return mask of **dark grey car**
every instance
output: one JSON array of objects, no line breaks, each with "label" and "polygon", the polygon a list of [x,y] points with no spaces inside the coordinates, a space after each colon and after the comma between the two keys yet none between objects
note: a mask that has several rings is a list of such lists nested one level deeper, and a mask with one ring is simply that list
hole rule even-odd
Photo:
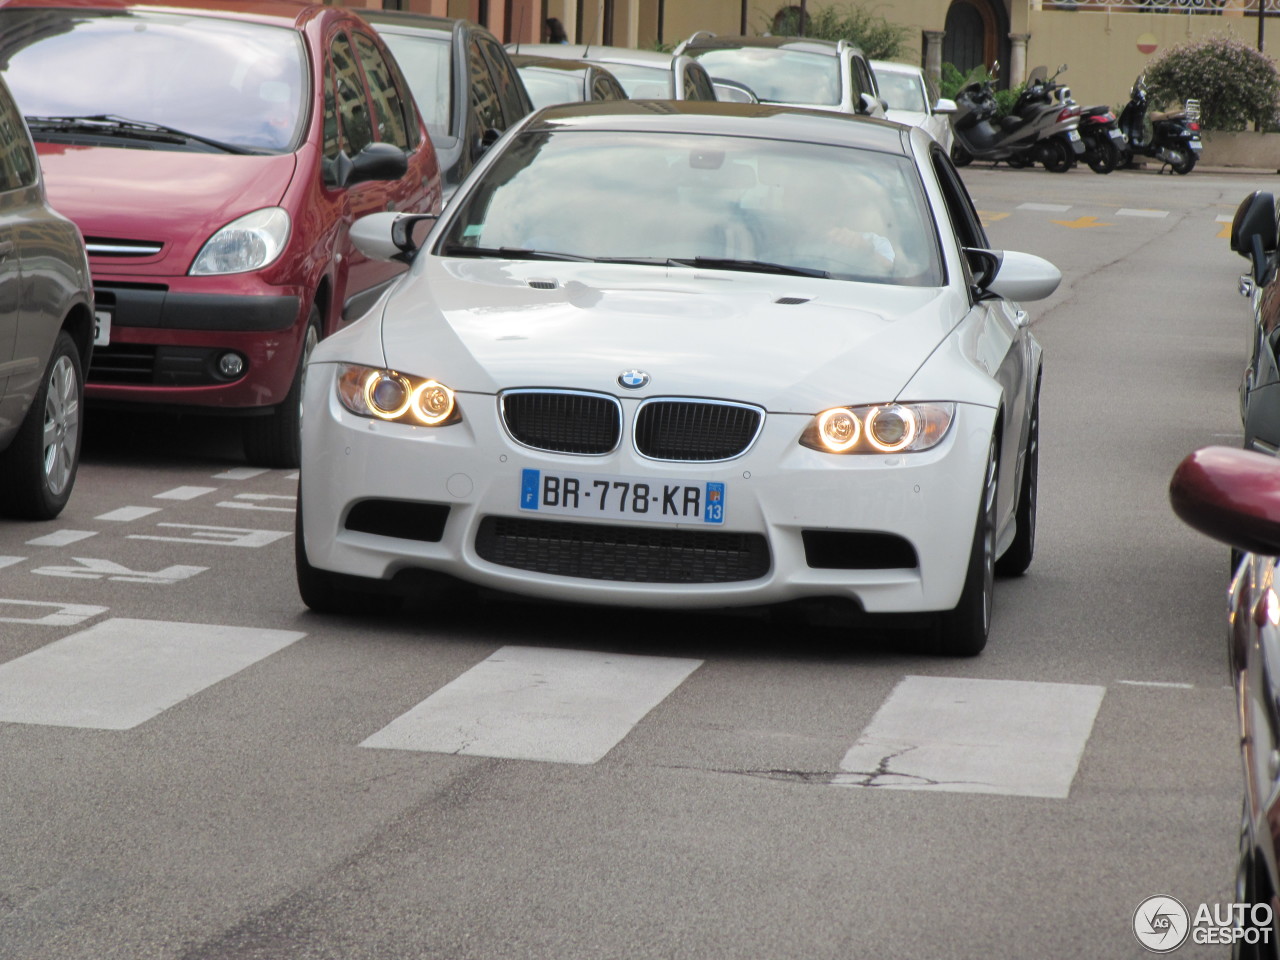
[{"label": "dark grey car", "polygon": [[360,14],[375,28],[395,57],[409,85],[426,124],[439,161],[444,197],[449,197],[489,146],[508,128],[533,110],[533,105],[505,49],[488,30],[470,21],[405,12],[360,10]]},{"label": "dark grey car", "polygon": [[69,499],[79,463],[84,379],[94,336],[93,294],[84,244],[77,226],[51,209],[29,132],[6,86],[0,80],[0,515],[28,519],[51,519],[59,514]]}]

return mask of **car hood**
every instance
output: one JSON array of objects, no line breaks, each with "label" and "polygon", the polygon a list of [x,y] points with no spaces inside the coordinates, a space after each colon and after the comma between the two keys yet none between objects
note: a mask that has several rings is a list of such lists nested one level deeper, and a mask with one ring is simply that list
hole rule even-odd
[{"label": "car hood", "polygon": [[[293,154],[257,156],[39,143],[38,150],[50,201],[61,213],[75,221],[87,238],[140,241],[163,244],[161,253],[147,258],[108,259],[110,272],[142,272],[153,275],[183,275],[208,237],[222,226],[253,210],[279,204],[294,174],[297,160]],[[105,265],[101,259],[90,257],[96,265]]]},{"label": "car hood", "polygon": [[897,109],[888,109],[885,114],[887,120],[909,126],[923,126],[929,118],[929,114],[922,112]]},{"label": "car hood", "polygon": [[635,368],[649,374],[651,382],[627,396],[709,396],[758,404],[773,412],[814,413],[833,404],[893,400],[967,308],[948,288],[904,287],[714,270],[549,262],[425,258],[383,303],[382,336],[386,365],[411,374],[435,378],[460,391],[490,393],[510,387],[546,386],[620,393],[618,375]]}]

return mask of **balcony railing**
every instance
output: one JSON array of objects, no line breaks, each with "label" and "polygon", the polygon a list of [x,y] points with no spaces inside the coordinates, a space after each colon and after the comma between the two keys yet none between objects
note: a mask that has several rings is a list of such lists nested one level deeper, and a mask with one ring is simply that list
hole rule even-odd
[{"label": "balcony railing", "polygon": [[[1033,0],[1031,8],[1047,10],[1124,13],[1195,14],[1257,17],[1259,0]],[[1267,15],[1280,15],[1280,0],[1265,0],[1265,11]]]}]

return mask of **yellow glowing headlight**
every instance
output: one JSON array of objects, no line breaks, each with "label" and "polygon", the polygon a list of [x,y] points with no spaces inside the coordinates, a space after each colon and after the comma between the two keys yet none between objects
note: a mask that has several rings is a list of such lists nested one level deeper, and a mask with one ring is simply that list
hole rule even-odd
[{"label": "yellow glowing headlight", "polygon": [[955,404],[943,402],[902,404],[893,403],[831,408],[816,415],[800,437],[801,445],[825,452],[844,454],[879,454],[922,451],[937,445],[947,433],[955,413]]},{"label": "yellow glowing headlight", "polygon": [[348,411],[360,416],[413,425],[440,426],[461,421],[453,391],[434,380],[413,376],[396,371],[346,364],[340,367],[336,390],[339,400]]}]

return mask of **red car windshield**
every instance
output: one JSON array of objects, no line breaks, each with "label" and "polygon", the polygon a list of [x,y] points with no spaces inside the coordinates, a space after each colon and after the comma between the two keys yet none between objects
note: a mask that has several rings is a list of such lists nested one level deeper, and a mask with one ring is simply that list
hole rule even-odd
[{"label": "red car windshield", "polygon": [[[0,64],[5,65],[3,75],[24,115],[30,118],[113,118],[185,132],[200,140],[256,152],[292,151],[300,134],[309,75],[300,36],[293,29],[173,12],[30,8],[0,9]],[[35,137],[42,140],[41,124],[32,124]],[[122,140],[120,146],[137,145],[138,141]],[[167,141],[180,149],[181,139]],[[111,136],[100,127],[98,136]]]}]

